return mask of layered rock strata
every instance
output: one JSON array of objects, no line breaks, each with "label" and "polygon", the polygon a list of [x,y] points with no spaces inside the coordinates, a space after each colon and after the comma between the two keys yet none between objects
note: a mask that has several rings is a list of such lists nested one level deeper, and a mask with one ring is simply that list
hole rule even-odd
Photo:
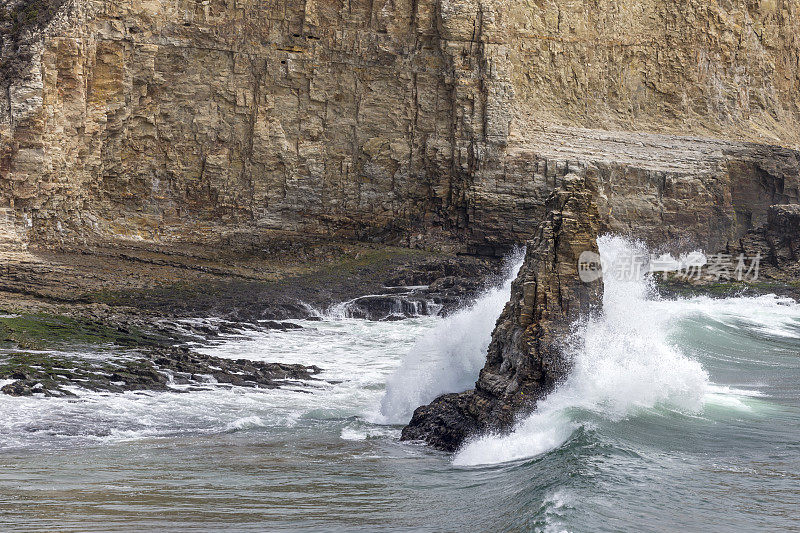
[{"label": "layered rock strata", "polygon": [[455,450],[469,437],[480,432],[509,429],[518,415],[527,413],[566,376],[571,366],[567,346],[572,325],[601,306],[602,285],[598,282],[584,284],[578,276],[578,259],[584,251],[597,252],[596,240],[602,226],[595,200],[596,190],[590,181],[578,176],[567,176],[562,186],[548,201],[549,213],[533,240],[529,242],[525,260],[518,277],[512,284],[511,298],[498,320],[488,351],[486,363],[473,390],[461,393],[442,395],[429,405],[418,408],[402,433],[403,440],[421,440],[435,447],[449,451]]},{"label": "layered rock strata", "polygon": [[[682,239],[700,246],[726,244],[756,225],[768,205],[797,201],[797,148],[800,138],[798,58],[800,18],[794,1],[595,2],[483,0],[214,0],[202,3],[166,0],[13,0],[0,9],[0,60],[0,207],[11,208],[15,234],[28,241],[78,245],[98,240],[225,245],[230,234],[290,231],[489,254],[531,237],[546,213],[544,203],[563,177],[580,167],[602,179],[600,211],[618,229],[639,223],[644,237]],[[747,211],[754,196],[756,212]]]},{"label": "layered rock strata", "polygon": [[746,257],[761,257],[762,261],[760,265],[758,274],[762,280],[775,280],[793,283],[797,285],[800,280],[800,205],[776,205],[770,207],[766,223],[763,227],[750,231],[734,246],[727,250],[731,255],[742,254]]},{"label": "layered rock strata", "polygon": [[[296,301],[265,304],[278,290],[262,286],[297,272],[285,248],[270,246],[276,235],[301,245],[309,235],[495,256],[536,235],[513,299],[498,325],[484,372],[473,392],[441,398],[417,414],[406,435],[450,449],[474,431],[508,427],[515,414],[530,409],[565,373],[567,366],[558,347],[569,321],[580,316],[599,291],[575,284],[573,246],[593,244],[599,226],[677,248],[728,249],[775,242],[751,230],[768,222],[770,205],[800,202],[800,68],[800,14],[796,2],[784,0],[595,1],[539,0],[10,0],[0,7],[0,253],[4,268],[0,289],[63,301],[135,303],[157,312],[219,312],[236,319],[279,318],[301,311]],[[311,297],[327,302],[345,295],[297,275]],[[204,286],[211,279],[209,294],[162,297],[181,285]],[[794,243],[783,234],[773,257],[794,256]]]}]

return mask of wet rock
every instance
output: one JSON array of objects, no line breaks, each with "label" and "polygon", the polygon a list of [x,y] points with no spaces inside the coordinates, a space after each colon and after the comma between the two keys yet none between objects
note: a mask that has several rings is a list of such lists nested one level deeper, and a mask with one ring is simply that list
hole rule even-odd
[{"label": "wet rock", "polygon": [[317,366],[310,366],[252,361],[243,359],[231,360],[196,353],[184,347],[153,348],[132,358],[116,358],[105,361],[96,361],[45,355],[20,353],[7,356],[0,366],[0,379],[18,379],[0,389],[5,394],[21,396],[41,392],[48,396],[71,394],[65,387],[76,386],[90,391],[113,392],[136,391],[160,391],[175,390],[174,385],[197,385],[212,382],[255,388],[276,388],[286,384],[310,380],[321,371]]},{"label": "wet rock", "polygon": [[429,314],[428,303],[423,297],[412,293],[405,295],[371,295],[358,298],[348,303],[343,311],[348,318],[364,319],[376,321],[385,320],[393,320]]},{"label": "wet rock", "polygon": [[488,286],[500,280],[501,259],[463,256],[454,258],[437,256],[420,263],[411,263],[398,268],[385,283],[385,287],[380,293],[356,298],[344,305],[343,314],[350,318],[385,321],[393,321],[416,316],[435,315],[444,316],[471,303]]},{"label": "wet rock", "polygon": [[396,271],[394,276],[386,282],[387,286],[394,288],[395,292],[405,290],[407,294],[410,287],[414,287],[413,291],[414,299],[428,303],[424,314],[435,313],[443,317],[472,302],[489,285],[499,280],[501,262],[496,258],[490,258],[461,256],[457,258],[434,259]]},{"label": "wet rock", "polygon": [[267,321],[263,321],[258,324],[266,329],[286,331],[286,330],[303,329],[301,325],[290,322]]},{"label": "wet rock", "polygon": [[34,388],[35,382],[31,382],[27,380],[19,380],[1,387],[0,392],[12,396],[30,396],[35,392]]},{"label": "wet rock", "polygon": [[[770,206],[767,213],[766,222],[763,226],[749,231],[739,239],[729,244],[724,250],[708,253],[709,262],[690,277],[678,272],[655,277],[660,294],[666,297],[682,297],[700,295],[715,297],[748,296],[775,294],[800,300],[800,204],[781,205]],[[744,267],[741,273],[735,272],[741,257],[744,261]],[[729,267],[724,269],[710,267],[720,261]]]},{"label": "wet rock", "polygon": [[564,187],[549,198],[550,213],[535,238],[529,242],[526,257],[517,279],[513,282],[511,298],[501,314],[493,334],[486,361],[474,390],[441,396],[428,405],[417,408],[410,423],[402,431],[402,440],[422,440],[432,446],[449,451],[456,450],[467,437],[488,430],[504,431],[510,428],[517,416],[533,410],[539,400],[550,392],[565,378],[572,364],[564,348],[569,336],[571,323],[600,308],[602,301],[602,287],[598,281],[588,284],[581,281],[578,275],[578,258],[583,251],[597,252],[596,238],[602,229],[594,197],[596,192],[591,181],[578,177],[565,181]]},{"label": "wet rock", "polygon": [[474,390],[460,393],[453,393],[440,396],[428,405],[422,406],[416,409],[410,423],[403,429],[401,439],[423,441],[432,447],[445,451],[452,452],[456,451],[465,440],[478,431],[478,425],[476,419],[471,413],[471,406],[475,399]]}]

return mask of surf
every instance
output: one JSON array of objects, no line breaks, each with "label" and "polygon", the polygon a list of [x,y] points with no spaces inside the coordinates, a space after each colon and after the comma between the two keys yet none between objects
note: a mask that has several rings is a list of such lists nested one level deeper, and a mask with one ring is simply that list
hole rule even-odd
[{"label": "surf", "polygon": [[469,466],[501,463],[529,458],[551,451],[565,443],[588,420],[598,423],[615,422],[662,409],[692,416],[702,414],[707,404],[743,410],[748,409],[746,393],[714,386],[702,363],[675,341],[674,333],[687,318],[702,316],[704,320],[749,320],[754,328],[767,328],[771,333],[793,331],[798,310],[787,302],[765,296],[748,302],[702,298],[683,300],[663,300],[659,298],[651,275],[642,270],[639,275],[628,277],[615,275],[635,256],[648,256],[648,250],[642,243],[614,236],[605,236],[597,240],[605,271],[603,313],[598,317],[573,326],[573,332],[567,344],[567,355],[573,361],[573,370],[565,382],[539,404],[533,413],[518,422],[509,434],[487,434],[468,441],[454,456],[453,465]]},{"label": "surf", "polygon": [[381,401],[379,411],[370,421],[381,424],[405,424],[416,408],[431,401],[442,394],[461,391],[471,388],[485,362],[485,358],[495,324],[511,294],[511,284],[518,274],[523,262],[525,253],[524,249],[518,249],[511,252],[505,259],[499,282],[491,285],[470,305],[441,320],[434,328],[421,337],[404,357],[399,367],[387,380],[385,393]]}]

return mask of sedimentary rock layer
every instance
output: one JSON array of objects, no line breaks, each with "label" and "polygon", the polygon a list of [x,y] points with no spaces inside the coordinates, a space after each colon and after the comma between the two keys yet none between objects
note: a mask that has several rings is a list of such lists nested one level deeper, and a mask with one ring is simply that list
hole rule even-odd
[{"label": "sedimentary rock layer", "polygon": [[429,405],[418,408],[401,435],[404,440],[422,440],[438,448],[453,451],[467,438],[480,432],[509,429],[517,416],[528,412],[565,377],[570,368],[570,359],[566,348],[572,324],[601,307],[602,287],[599,281],[584,283],[578,277],[578,260],[583,251],[597,251],[596,239],[602,227],[595,200],[595,187],[588,179],[573,175],[564,179],[562,188],[553,194],[547,202],[550,211],[534,239],[529,242],[525,260],[518,277],[513,283],[511,298],[498,320],[488,351],[487,360],[474,389],[466,392],[442,395]]},{"label": "sedimentary rock layer", "polygon": [[79,243],[96,239],[220,244],[231,233],[259,234],[276,229],[493,254],[531,236],[546,213],[544,202],[562,177],[578,169],[600,179],[600,213],[617,230],[637,223],[643,237],[681,239],[696,245],[723,245],[765,215],[768,204],[797,201],[797,154],[800,131],[797,99],[800,17],[796,1],[595,2],[483,0],[169,0],[13,0],[0,10],[3,40],[0,90],[0,207],[10,208],[0,233],[4,244],[32,241]]}]

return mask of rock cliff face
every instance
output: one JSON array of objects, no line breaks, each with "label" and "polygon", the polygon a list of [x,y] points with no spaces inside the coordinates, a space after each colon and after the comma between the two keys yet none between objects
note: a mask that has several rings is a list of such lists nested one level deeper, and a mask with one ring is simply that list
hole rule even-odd
[{"label": "rock cliff face", "polygon": [[570,173],[597,179],[600,216],[616,231],[636,224],[639,236],[719,247],[765,217],[768,205],[797,201],[800,119],[798,108],[800,15],[796,1],[778,0],[661,2],[461,0],[66,0],[13,0],[0,9],[3,39],[0,90],[0,207],[8,208],[7,243],[34,241],[80,245],[95,240],[216,244],[239,234],[252,241],[273,231],[310,233],[492,254],[531,236],[546,213],[545,200]]},{"label": "rock cliff face", "polygon": [[466,392],[442,395],[429,405],[418,408],[401,435],[404,440],[422,440],[438,448],[453,452],[469,436],[489,430],[509,429],[517,416],[535,408],[536,403],[564,379],[570,368],[570,361],[565,349],[572,323],[600,307],[602,302],[602,286],[599,281],[584,284],[578,276],[578,260],[583,251],[597,251],[596,239],[602,228],[595,201],[595,188],[590,181],[571,174],[548,200],[549,213],[533,240],[529,241],[525,260],[518,277],[513,283],[511,298],[498,320],[488,351],[487,360],[474,389]]},{"label": "rock cliff face", "polygon": [[[800,204],[770,206],[766,223],[758,228],[749,231],[741,238],[716,254],[719,259],[726,260],[730,258],[734,266],[738,265],[738,256],[748,258],[747,270],[752,281],[749,285],[745,283],[732,283],[730,293],[771,292],[790,296],[796,299],[800,299]],[[694,289],[712,288],[725,289],[723,277],[736,277],[724,269],[720,272],[708,267],[701,269],[698,279],[683,283]],[[675,278],[670,280],[675,285]],[[757,256],[759,261],[753,261]],[[719,286],[722,278],[723,285]]]}]

